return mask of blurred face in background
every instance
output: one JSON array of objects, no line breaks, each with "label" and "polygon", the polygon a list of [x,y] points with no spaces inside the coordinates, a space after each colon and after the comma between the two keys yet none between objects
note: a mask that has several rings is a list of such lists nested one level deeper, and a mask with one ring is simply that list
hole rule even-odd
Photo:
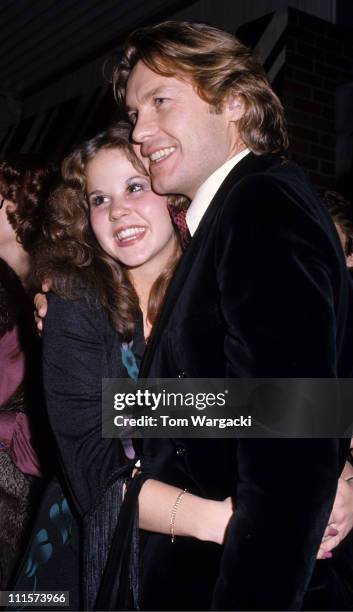
[{"label": "blurred face in background", "polygon": [[335,226],[345,255],[346,260],[346,264],[348,268],[353,268],[353,239],[345,234],[342,228],[339,224],[335,222]]},{"label": "blurred face in background", "polygon": [[7,213],[15,210],[16,206],[13,202],[4,198],[4,196],[0,193],[0,255],[1,256],[5,249],[7,250],[11,245],[15,245],[16,241],[16,233],[14,229],[11,225],[9,221]]}]

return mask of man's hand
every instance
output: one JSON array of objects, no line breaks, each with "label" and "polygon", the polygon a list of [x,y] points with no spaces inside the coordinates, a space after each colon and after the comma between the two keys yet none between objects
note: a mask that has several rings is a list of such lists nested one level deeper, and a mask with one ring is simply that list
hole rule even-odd
[{"label": "man's hand", "polygon": [[34,299],[35,309],[34,316],[37,328],[39,334],[41,334],[43,330],[43,320],[47,313],[47,309],[48,305],[47,300],[45,293],[49,291],[51,287],[50,281],[44,281],[42,284],[42,292],[35,295]]},{"label": "man's hand", "polygon": [[345,467],[340,478],[339,478],[337,491],[333,509],[318,552],[317,559],[326,559],[332,557],[332,551],[347,535],[353,529],[353,467],[347,462]]}]

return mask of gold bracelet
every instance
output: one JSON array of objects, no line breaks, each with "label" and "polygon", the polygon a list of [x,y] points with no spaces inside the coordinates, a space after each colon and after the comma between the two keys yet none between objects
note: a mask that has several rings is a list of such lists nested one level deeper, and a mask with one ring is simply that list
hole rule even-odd
[{"label": "gold bracelet", "polygon": [[170,530],[171,542],[174,543],[175,535],[174,531],[175,521],[177,510],[181,500],[185,493],[187,493],[187,489],[185,489],[180,491],[172,508],[170,519]]}]

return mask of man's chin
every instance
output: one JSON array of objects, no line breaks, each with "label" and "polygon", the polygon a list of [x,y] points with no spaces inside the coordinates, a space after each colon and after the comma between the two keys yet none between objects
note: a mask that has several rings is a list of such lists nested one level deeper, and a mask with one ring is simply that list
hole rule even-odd
[{"label": "man's chin", "polygon": [[159,195],[167,195],[171,194],[171,186],[169,182],[169,181],[157,178],[153,178],[153,176],[151,176],[151,181],[152,187],[155,193]]},{"label": "man's chin", "polygon": [[168,195],[185,195],[185,185],[178,181],[172,181],[170,176],[160,177],[155,177],[151,176],[151,182],[153,190],[156,193],[163,196]]}]

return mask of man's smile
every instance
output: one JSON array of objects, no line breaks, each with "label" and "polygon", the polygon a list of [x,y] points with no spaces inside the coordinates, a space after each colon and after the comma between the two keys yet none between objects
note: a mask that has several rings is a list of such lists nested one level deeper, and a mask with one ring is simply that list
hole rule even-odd
[{"label": "man's smile", "polygon": [[173,146],[171,147],[165,148],[157,150],[152,153],[148,156],[151,162],[158,163],[170,156],[172,154],[173,154],[176,149],[177,148]]}]

